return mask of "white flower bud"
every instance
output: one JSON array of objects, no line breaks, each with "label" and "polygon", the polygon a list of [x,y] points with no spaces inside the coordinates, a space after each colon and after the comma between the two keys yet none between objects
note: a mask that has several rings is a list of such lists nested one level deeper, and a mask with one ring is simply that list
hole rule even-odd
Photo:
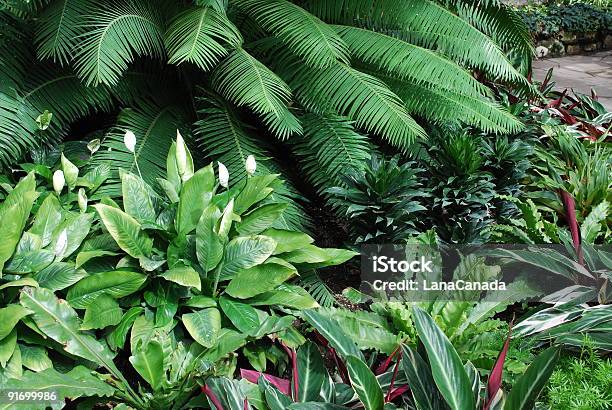
[{"label": "white flower bud", "polygon": [[249,155],[246,160],[246,162],[245,166],[247,174],[251,176],[255,174],[256,168],[256,161],[254,156],[253,155]]},{"label": "white flower bud", "polygon": [[65,179],[64,174],[62,170],[56,170],[53,175],[53,189],[59,196],[65,184]]},{"label": "white flower bud", "polygon": [[225,165],[223,163],[219,162],[218,163],[218,172],[219,182],[222,187],[227,188],[228,188],[229,184],[229,172]]},{"label": "white flower bud", "polygon": [[187,155],[186,146],[183,137],[177,129],[176,150],[176,159],[178,172],[181,177],[187,172]]},{"label": "white flower bud", "polygon": [[127,148],[131,153],[135,152],[136,141],[136,137],[134,133],[129,130],[125,132],[124,141],[124,143]]},{"label": "white flower bud", "polygon": [[87,208],[88,200],[88,199],[83,188],[80,188],[78,192],[78,205],[81,212],[85,212]]}]

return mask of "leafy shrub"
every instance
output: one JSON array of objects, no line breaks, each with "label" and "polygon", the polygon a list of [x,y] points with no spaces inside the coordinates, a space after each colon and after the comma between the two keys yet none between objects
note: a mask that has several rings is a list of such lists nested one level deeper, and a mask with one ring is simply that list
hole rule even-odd
[{"label": "leafy shrub", "polygon": [[[299,271],[339,264],[354,256],[353,252],[337,249],[323,249],[312,245],[313,239],[304,233],[274,228],[288,204],[272,200],[276,175],[254,175],[254,161],[248,162],[249,177],[228,190],[219,188],[212,165],[196,170],[182,138],[178,138],[169,151],[166,177],[157,181],[163,196],[132,172],[121,171],[122,206],[107,198],[87,203],[85,192],[93,194],[110,172],[107,166],[79,177],[79,169],[62,155],[61,168],[52,173],[53,193],[45,183],[39,187],[32,171],[11,190],[0,207],[0,214],[5,221],[0,228],[3,242],[0,252],[0,262],[4,267],[1,318],[2,326],[2,386],[12,389],[35,389],[43,383],[62,384],[58,397],[105,396],[137,408],[182,407],[197,389],[199,379],[213,375],[232,375],[237,363],[237,350],[271,334],[292,341],[294,317],[282,309],[304,309],[319,306],[305,290],[289,282]],[[84,383],[88,389],[74,389]],[[58,360],[62,368],[53,368]]]}]

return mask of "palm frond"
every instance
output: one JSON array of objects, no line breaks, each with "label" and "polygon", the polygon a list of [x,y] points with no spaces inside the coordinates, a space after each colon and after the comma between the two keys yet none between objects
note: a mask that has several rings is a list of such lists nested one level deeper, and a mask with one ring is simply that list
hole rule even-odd
[{"label": "palm frond", "polygon": [[[140,172],[143,179],[152,186],[156,184],[155,180],[159,177],[165,177],[166,169],[166,158],[172,142],[176,135],[177,129],[181,128],[185,120],[185,115],[181,107],[173,105],[169,106],[162,106],[142,99],[136,107],[123,109],[120,113],[116,124],[106,135],[100,148],[93,156],[91,161],[92,167],[105,163],[110,163],[112,167],[113,177],[95,193],[99,196],[107,195],[112,196],[120,196],[121,188],[117,170],[122,169],[136,174]],[[136,136],[137,140],[135,153],[129,152],[124,143],[124,137],[126,130],[131,130]]]},{"label": "palm frond", "polygon": [[33,122],[23,122],[24,113],[22,101],[18,96],[5,93],[0,90],[0,168],[4,168],[15,162],[15,158],[21,158],[26,150],[37,145],[36,128]]},{"label": "palm frond", "polygon": [[[255,130],[239,119],[232,107],[218,97],[208,93],[198,98],[198,115],[199,119],[194,125],[194,133],[196,142],[209,159],[221,162],[227,167],[230,173],[230,184],[246,178],[245,162],[248,155],[254,155],[257,159],[257,171],[264,173],[278,173],[280,169],[262,145],[253,135]],[[304,228],[308,223],[309,219],[300,205],[295,201],[303,199],[289,183],[285,182],[284,184],[276,187],[271,200],[280,199],[287,201],[290,205],[285,211],[280,222],[279,228],[288,229]]]},{"label": "palm frond", "polygon": [[211,7],[220,13],[225,14],[227,10],[228,6],[228,0],[194,0],[194,4],[200,6],[206,6]]},{"label": "palm frond", "polygon": [[136,56],[148,56],[162,58],[164,54],[164,47],[160,17],[152,4],[141,0],[101,2],[84,19],[84,33],[78,37],[78,49],[75,56],[75,67],[77,72],[87,85],[96,85],[100,83],[112,85],[117,83],[121,75]]},{"label": "palm frond", "polygon": [[37,53],[39,60],[50,58],[55,62],[64,65],[68,64],[72,59],[74,51],[78,43],[78,37],[83,33],[85,28],[82,23],[83,16],[88,15],[92,10],[92,3],[86,1],[72,0],[54,0],[41,12],[37,27],[35,41],[37,48]]},{"label": "palm frond", "polygon": [[487,72],[492,78],[526,85],[527,80],[515,69],[498,45],[490,38],[466,21],[449,10],[431,0],[412,0],[408,2],[399,2],[395,0],[382,0],[375,2],[367,0],[308,0],[306,8],[326,21],[342,24],[356,25],[386,33],[423,47],[435,50],[454,59],[458,62]]},{"label": "palm frond", "polygon": [[5,10],[0,10],[0,91],[8,89],[17,86],[22,82],[28,67],[33,59],[27,39],[29,36],[29,25]]},{"label": "palm frond", "polygon": [[405,102],[405,106],[409,112],[422,116],[434,122],[441,123],[453,122],[471,125],[486,132],[497,133],[514,133],[520,131],[523,127],[521,122],[495,102],[479,97],[456,93],[438,88],[425,86],[407,81],[399,81],[389,77],[382,76]]},{"label": "palm frond", "polygon": [[237,6],[251,17],[266,30],[282,41],[291,51],[302,59],[309,65],[316,68],[325,68],[337,61],[348,63],[349,55],[347,46],[334,30],[315,16],[297,5],[285,0],[241,0],[234,2]]},{"label": "palm frond", "polygon": [[296,117],[289,111],[287,104],[291,98],[291,90],[285,82],[267,67],[243,49],[236,49],[215,69],[212,80],[213,88],[225,98],[238,106],[246,106],[262,117],[263,121],[273,133],[283,139],[294,133],[301,134],[302,128]]},{"label": "palm frond", "polygon": [[287,64],[284,69],[290,78],[289,83],[295,92],[296,98],[312,112],[321,113],[334,112],[346,116],[355,121],[358,127],[372,133],[380,135],[393,145],[401,149],[405,149],[418,138],[425,138],[425,132],[421,127],[406,111],[400,98],[394,93],[380,80],[341,63],[336,63],[325,69],[313,69],[298,63]]},{"label": "palm frond", "polygon": [[312,184],[318,188],[321,193],[326,189],[340,184],[343,175],[349,170],[360,169],[364,167],[366,162],[370,157],[371,147],[366,136],[361,135],[355,131],[350,120],[344,117],[331,114],[321,115],[307,112],[301,119],[304,125],[304,135],[294,146],[294,150],[301,158],[302,168]]},{"label": "palm frond", "polygon": [[229,21],[225,15],[218,12],[211,7],[192,7],[176,15],[171,22],[166,34],[166,46],[168,50],[170,64],[180,64],[186,61],[193,63],[203,70],[207,71],[229,53],[225,46],[238,47],[242,44],[242,36],[235,26]]},{"label": "palm frond", "polygon": [[488,89],[476,80],[469,71],[442,55],[425,48],[417,46],[388,35],[357,27],[341,26],[334,26],[342,38],[348,45],[353,57],[358,59],[383,71],[387,74],[419,83],[425,83],[446,89],[472,95],[478,95],[487,94]]}]

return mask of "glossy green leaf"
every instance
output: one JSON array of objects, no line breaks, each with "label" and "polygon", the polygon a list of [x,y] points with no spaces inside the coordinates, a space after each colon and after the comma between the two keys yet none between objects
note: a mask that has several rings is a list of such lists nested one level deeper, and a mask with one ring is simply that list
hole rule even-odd
[{"label": "glossy green leaf", "polygon": [[11,357],[16,347],[17,335],[16,329],[13,329],[7,336],[0,340],[0,367],[4,368]]},{"label": "glossy green leaf", "polygon": [[294,251],[310,244],[315,240],[305,233],[286,230],[282,230],[273,228],[269,228],[262,232],[262,235],[272,238],[276,241],[277,245],[273,253],[273,255]]},{"label": "glossy green leaf", "polygon": [[57,242],[61,240],[61,234],[65,231],[67,240],[66,247],[60,255],[57,255],[56,260],[60,260],[70,255],[78,249],[89,232],[91,227],[94,215],[90,213],[79,213],[71,212],[65,215],[65,219],[54,229],[49,247],[51,250],[58,249]]},{"label": "glossy green leaf", "polygon": [[355,356],[358,358],[363,358],[361,352],[353,341],[345,334],[337,323],[312,309],[301,312],[303,318],[323,336],[337,352],[346,357],[349,356]]},{"label": "glossy green leaf", "polygon": [[322,386],[324,381],[328,376],[322,356],[318,349],[317,345],[311,342],[307,342],[297,350],[297,367],[299,384],[298,389],[298,399],[300,402],[315,401],[319,400]]},{"label": "glossy green leaf", "polygon": [[46,247],[51,241],[52,233],[62,220],[61,206],[56,195],[49,194],[42,203],[37,212],[32,226],[28,232],[38,235],[42,241],[41,246]]},{"label": "glossy green leaf", "polygon": [[412,393],[413,398],[419,409],[426,410],[434,410],[444,407],[440,401],[439,394],[433,379],[428,363],[424,361],[418,352],[407,346],[402,345],[402,366]]},{"label": "glossy green leaf", "polygon": [[149,257],[152,251],[152,240],[146,232],[142,231],[139,223],[131,216],[116,208],[106,205],[98,204],[94,206],[98,212],[106,228],[117,243],[124,251],[134,258]]},{"label": "glossy green leaf", "polygon": [[157,390],[165,379],[163,362],[164,354],[161,344],[157,340],[152,340],[137,349],[137,354],[130,356],[129,360],[133,367],[154,390]]},{"label": "glossy green leaf", "polygon": [[188,234],[195,229],[202,214],[211,201],[216,181],[212,165],[212,164],[197,171],[189,180],[184,183],[180,193],[180,197],[176,220],[177,225],[176,229],[179,234]]},{"label": "glossy green leaf", "polygon": [[43,347],[37,346],[32,346],[20,345],[20,350],[22,358],[22,363],[24,367],[32,371],[37,372],[53,367],[53,364],[51,360],[48,356],[47,351]]},{"label": "glossy green leaf", "polygon": [[0,290],[11,287],[20,287],[25,286],[38,287],[39,285],[34,279],[30,278],[21,278],[23,279],[19,279],[11,281],[0,286]]},{"label": "glossy green leaf", "polygon": [[524,410],[533,408],[536,400],[550,377],[559,358],[560,353],[558,348],[552,347],[539,354],[529,366],[522,376],[516,381],[505,402],[504,410]]},{"label": "glossy green leaf", "polygon": [[0,308],[0,339],[7,337],[11,332],[17,323],[24,317],[32,313],[22,306],[18,304],[10,304],[4,308]]},{"label": "glossy green leaf", "polygon": [[247,235],[258,234],[271,227],[277,219],[281,216],[288,205],[285,203],[272,203],[270,204],[262,205],[242,217],[241,222],[236,225],[236,230],[242,235]]},{"label": "glossy green leaf", "polygon": [[270,291],[293,276],[297,274],[297,270],[293,267],[272,263],[267,263],[259,265],[246,269],[240,270],[234,278],[230,282],[226,289],[227,293],[234,297],[243,299],[255,296],[265,292]]},{"label": "glossy green leaf", "polygon": [[117,325],[107,337],[107,341],[111,349],[116,350],[124,345],[127,335],[131,327],[135,320],[139,317],[143,310],[143,307],[132,307],[123,315],[120,321]]},{"label": "glossy green leaf", "polygon": [[239,331],[248,334],[250,334],[257,330],[260,325],[259,317],[257,312],[252,306],[222,296],[219,300],[219,305],[224,313]]},{"label": "glossy green leaf", "polygon": [[123,204],[126,213],[133,217],[141,223],[145,221],[153,222],[157,219],[152,198],[153,191],[151,187],[146,184],[140,177],[131,173],[120,170]]},{"label": "glossy green leaf", "polygon": [[108,294],[102,293],[89,303],[86,308],[82,325],[80,330],[102,329],[108,326],[118,324],[121,320],[123,313],[119,305],[115,299]]},{"label": "glossy green leaf", "polygon": [[215,231],[215,225],[221,216],[221,212],[216,206],[211,204],[205,209],[200,218],[196,227],[196,255],[201,266],[204,271],[208,272],[216,267],[223,257],[223,243]]},{"label": "glossy green leaf", "polygon": [[55,291],[67,288],[77,282],[86,277],[87,273],[82,269],[76,269],[72,263],[68,262],[55,262],[34,274],[33,277],[39,284],[41,286]]},{"label": "glossy green leaf", "polygon": [[254,235],[247,237],[237,237],[233,239],[226,245],[224,257],[221,263],[220,279],[225,280],[233,278],[240,270],[247,269],[264,262],[272,253],[276,246],[276,242],[270,238],[259,235]]},{"label": "glossy green leaf", "polygon": [[89,276],[81,280],[69,289],[66,299],[74,308],[86,308],[88,304],[101,294],[107,294],[116,299],[126,296],[138,290],[147,279],[146,275],[130,271],[120,271],[114,271],[101,273]]},{"label": "glossy green leaf", "polygon": [[247,300],[248,303],[254,306],[262,305],[263,306],[268,306],[279,305],[297,309],[311,309],[319,307],[319,305],[313,297],[301,287],[293,285],[282,284],[276,289],[258,295]]},{"label": "glossy green leaf", "polygon": [[192,267],[186,266],[181,266],[179,267],[175,267],[167,271],[160,275],[163,278],[171,282],[173,282],[186,287],[192,287],[198,290],[201,290],[201,283],[199,274]]},{"label": "glossy green leaf", "polygon": [[360,358],[350,355],[346,356],[346,364],[351,384],[363,405],[366,410],[382,410],[384,405],[383,393],[379,383],[372,371],[369,368]]},{"label": "glossy green leaf", "polygon": [[182,315],[182,322],[185,327],[194,340],[203,346],[209,348],[215,345],[221,326],[221,317],[219,311],[215,308],[208,308],[192,313]]},{"label": "glossy green leaf", "polygon": [[63,153],[62,153],[60,158],[61,162],[62,168],[66,182],[69,188],[72,189],[76,186],[77,178],[78,180],[79,169],[71,162],[65,157]]},{"label": "glossy green leaf", "polygon": [[464,410],[473,409],[475,405],[470,381],[461,361],[456,351],[446,336],[440,329],[432,318],[423,310],[415,306],[413,309],[413,317],[418,334],[426,349],[431,366],[433,378],[441,394],[450,407],[455,410]]},{"label": "glossy green leaf", "polygon": [[254,177],[248,178],[244,187],[237,196],[234,206],[234,211],[236,214],[241,215],[249,209],[253,205],[264,199],[274,191],[270,186],[277,178],[277,175],[255,175]]}]

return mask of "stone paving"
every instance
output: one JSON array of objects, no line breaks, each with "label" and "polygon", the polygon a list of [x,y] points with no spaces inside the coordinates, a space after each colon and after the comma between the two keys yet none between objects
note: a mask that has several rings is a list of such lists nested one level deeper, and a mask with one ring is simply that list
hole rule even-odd
[{"label": "stone paving", "polygon": [[549,68],[553,67],[553,79],[556,83],[556,88],[562,91],[565,88],[584,94],[590,94],[590,89],[593,88],[599,97],[599,102],[603,105],[610,111],[612,111],[612,50],[587,55],[567,56],[566,57],[537,60],[533,62],[533,73],[534,79],[541,81],[545,76]]}]

